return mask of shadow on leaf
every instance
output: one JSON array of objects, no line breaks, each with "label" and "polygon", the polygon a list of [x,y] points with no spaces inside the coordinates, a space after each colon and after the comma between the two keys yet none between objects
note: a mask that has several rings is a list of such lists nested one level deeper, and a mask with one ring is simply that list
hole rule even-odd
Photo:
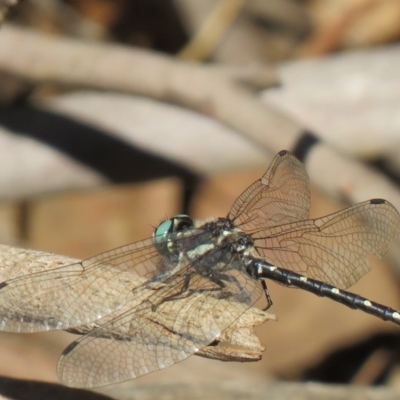
[{"label": "shadow on leaf", "polygon": [[16,379],[0,376],[0,395],[15,400],[65,400],[112,400],[112,398],[104,395],[85,390],[70,388],[57,384],[35,381]]}]

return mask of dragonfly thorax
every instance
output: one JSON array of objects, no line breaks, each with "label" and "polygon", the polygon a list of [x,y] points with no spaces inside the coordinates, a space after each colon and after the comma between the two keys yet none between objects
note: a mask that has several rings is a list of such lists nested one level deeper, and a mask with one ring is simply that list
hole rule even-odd
[{"label": "dragonfly thorax", "polygon": [[226,249],[229,253],[234,254],[243,254],[249,251],[254,248],[254,242],[251,236],[246,233],[241,229],[235,226],[232,221],[228,218],[219,218],[216,220],[208,223],[204,225],[204,229],[210,231],[214,240],[215,246]]}]

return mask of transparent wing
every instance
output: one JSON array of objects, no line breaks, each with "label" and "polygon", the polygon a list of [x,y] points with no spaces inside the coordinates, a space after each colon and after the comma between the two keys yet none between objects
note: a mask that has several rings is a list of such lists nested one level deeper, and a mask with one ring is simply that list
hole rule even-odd
[{"label": "transparent wing", "polygon": [[196,274],[193,265],[188,265],[175,274],[170,276],[162,285],[155,290],[153,295],[134,307],[127,306],[124,313],[74,342],[63,353],[58,364],[58,373],[61,380],[68,385],[78,387],[96,387],[131,379],[167,367],[186,358],[213,341],[259,298],[262,292],[260,284],[250,279],[246,273],[236,269],[228,269],[213,280],[204,276]]},{"label": "transparent wing", "polygon": [[286,151],[282,151],[276,155],[267,171],[262,178],[254,183],[239,196],[233,205],[227,217],[233,221],[235,225],[239,226],[245,231],[250,233],[262,227],[266,228],[301,220],[305,220],[309,218],[310,203],[310,192],[308,175],[303,164],[295,157]]},{"label": "transparent wing", "polygon": [[155,248],[152,239],[148,239],[108,251],[78,263],[15,278],[0,284],[0,329],[6,331],[29,332],[36,332],[54,329],[66,329],[80,325],[87,324],[119,309],[132,298],[132,290],[150,278],[174,267],[166,264]]},{"label": "transparent wing", "polygon": [[400,230],[400,216],[395,207],[385,200],[376,199],[364,202],[336,213],[315,220],[301,221],[262,230],[253,235],[257,251],[269,262],[279,267],[295,271],[308,277],[320,280],[342,289],[348,288],[356,282],[371,269],[367,256],[372,253],[379,257],[385,254],[392,239],[399,236]]}]

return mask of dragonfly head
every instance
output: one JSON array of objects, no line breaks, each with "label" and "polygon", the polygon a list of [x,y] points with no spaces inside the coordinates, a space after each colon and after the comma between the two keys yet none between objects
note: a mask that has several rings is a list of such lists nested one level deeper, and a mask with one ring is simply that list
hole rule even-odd
[{"label": "dragonfly head", "polygon": [[172,236],[176,238],[176,234],[177,234],[193,227],[194,223],[192,219],[187,215],[183,214],[179,214],[169,219],[161,222],[155,230],[153,234],[154,243],[158,251],[163,255],[169,255],[176,251],[173,240],[171,240]]}]

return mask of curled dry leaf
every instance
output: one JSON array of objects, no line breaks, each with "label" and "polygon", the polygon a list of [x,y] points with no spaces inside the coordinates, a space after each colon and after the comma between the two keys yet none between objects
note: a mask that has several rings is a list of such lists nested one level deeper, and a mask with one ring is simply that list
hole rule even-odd
[{"label": "curled dry leaf", "polygon": [[250,308],[226,330],[222,334],[217,340],[200,350],[196,355],[202,356],[207,358],[216,359],[222,361],[234,361],[243,362],[258,361],[262,358],[262,354],[265,350],[254,331],[255,327],[260,325],[269,320],[276,320],[276,316],[256,308]]},{"label": "curled dry leaf", "polygon": [[[210,344],[200,349],[195,354],[203,357],[226,361],[232,361],[247,362],[260,360],[264,349],[254,331],[255,327],[270,319],[275,319],[275,316],[255,308],[247,309],[243,304],[216,298],[199,293],[176,300],[163,302],[145,316],[151,319],[161,326],[166,327],[165,334],[173,334],[178,330],[180,335],[196,338],[201,332],[204,326],[217,328],[215,321],[222,319],[229,314],[240,315],[237,319]],[[5,281],[16,277],[61,267],[79,262],[79,260],[54,254],[0,245],[0,281]],[[107,334],[103,337],[116,338],[129,336],[129,326],[122,331],[120,325],[114,326],[113,321],[116,315],[140,304],[146,296],[149,287],[140,286],[147,280],[136,276],[134,282],[129,274],[120,275],[118,281],[112,278],[112,268],[104,279],[109,282],[113,281],[113,290],[130,292],[135,289],[134,300],[128,302],[120,309],[105,316],[101,320],[67,330],[78,335],[90,333],[101,325],[108,324]],[[179,321],[179,315],[177,310],[183,310],[189,308],[195,317],[189,321]],[[66,300],[55,294],[51,296],[41,297],[40,301],[51,301],[55,303]],[[37,304],[38,307],[50,310],[56,304]],[[151,289],[156,291],[163,283],[159,283]],[[119,289],[114,285],[117,281]],[[109,293],[112,299],[114,293]],[[104,290],[108,290],[106,284]],[[90,292],[90,286],[86,289]],[[23,305],[20,312],[23,313]],[[14,299],[16,303],[19,299]]]},{"label": "curled dry leaf", "polygon": [[[265,349],[261,344],[253,329],[270,319],[277,320],[274,315],[256,308],[245,309],[242,304],[229,302],[225,300],[220,300],[199,294],[171,302],[165,302],[159,305],[154,312],[149,313],[147,317],[166,327],[165,334],[173,335],[178,323],[175,309],[190,308],[196,318],[191,319],[190,324],[182,323],[179,334],[184,337],[196,337],[202,330],[204,326],[212,326],[214,319],[224,318],[226,314],[231,312],[238,313],[232,309],[238,307],[243,309],[240,317],[215,340],[195,353],[195,355],[222,361],[251,362],[260,360]],[[79,327],[68,331],[77,334],[86,334],[101,326],[95,322],[92,324]],[[107,337],[117,338],[127,336],[127,331],[121,331],[121,326],[113,328],[112,321],[108,330]],[[101,324],[105,324],[116,316],[112,313],[102,319]]]}]

